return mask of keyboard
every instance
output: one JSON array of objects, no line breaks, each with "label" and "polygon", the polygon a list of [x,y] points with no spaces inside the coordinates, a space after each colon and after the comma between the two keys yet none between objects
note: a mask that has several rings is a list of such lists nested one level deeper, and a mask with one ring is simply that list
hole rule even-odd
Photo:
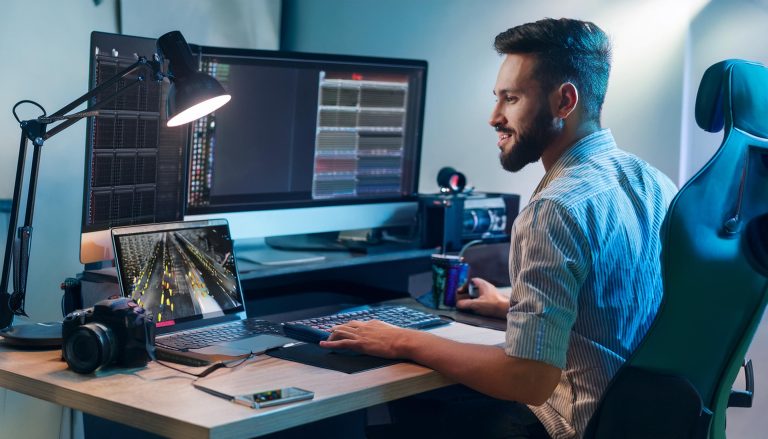
[{"label": "keyboard", "polygon": [[354,320],[362,321],[375,320],[380,320],[387,323],[404,328],[423,329],[449,323],[435,315],[402,306],[382,306],[363,310],[346,312],[314,318],[294,321],[283,323],[283,329],[285,336],[304,342],[315,343],[325,340],[330,336],[332,327]]},{"label": "keyboard", "polygon": [[211,327],[190,330],[157,337],[155,343],[160,346],[170,349],[179,350],[197,349],[207,347],[219,342],[236,340],[262,334],[271,334],[282,335],[282,329],[280,324],[258,319],[245,319]]}]

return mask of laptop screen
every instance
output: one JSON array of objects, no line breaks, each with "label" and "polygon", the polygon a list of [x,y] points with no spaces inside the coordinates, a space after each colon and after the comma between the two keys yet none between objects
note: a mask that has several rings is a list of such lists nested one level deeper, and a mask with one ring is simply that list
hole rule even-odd
[{"label": "laptop screen", "polygon": [[184,322],[227,315],[243,311],[244,307],[228,223],[224,220],[208,220],[204,221],[169,223],[117,228],[111,229],[119,282],[124,296],[130,297],[152,314],[158,327],[165,327]]}]

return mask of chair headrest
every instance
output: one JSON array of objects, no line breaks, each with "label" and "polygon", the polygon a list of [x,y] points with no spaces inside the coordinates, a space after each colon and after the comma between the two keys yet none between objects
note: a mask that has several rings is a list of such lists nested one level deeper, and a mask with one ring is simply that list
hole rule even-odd
[{"label": "chair headrest", "polygon": [[707,132],[719,132],[727,122],[729,127],[733,126],[753,135],[764,138],[768,138],[768,119],[763,115],[768,114],[768,69],[760,63],[736,59],[729,59],[712,65],[706,70],[700,83],[696,99],[695,114],[697,124]]}]

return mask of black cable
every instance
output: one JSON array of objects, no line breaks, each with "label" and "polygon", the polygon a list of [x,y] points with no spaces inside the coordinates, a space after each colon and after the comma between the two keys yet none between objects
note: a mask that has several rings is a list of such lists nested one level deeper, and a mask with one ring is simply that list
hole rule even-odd
[{"label": "black cable", "polygon": [[19,106],[23,104],[28,103],[38,107],[42,112],[43,113],[40,117],[45,117],[47,114],[45,109],[38,103],[34,101],[28,100],[21,100],[14,105],[12,111],[14,116],[18,123],[22,122],[18,115],[16,111]]},{"label": "black cable", "polygon": [[202,378],[221,368],[229,368],[229,369],[238,367],[244,364],[250,358],[254,357],[253,352],[248,354],[245,354],[234,360],[228,361],[218,361],[210,365],[205,369],[199,373],[195,373],[179,368],[173,366],[161,360],[154,360],[157,364],[173,370],[179,372],[200,378]]},{"label": "black cable", "polygon": [[478,239],[470,241],[463,246],[459,252],[458,256],[462,258],[464,254],[467,249],[475,245],[484,243],[485,241],[481,239]]}]

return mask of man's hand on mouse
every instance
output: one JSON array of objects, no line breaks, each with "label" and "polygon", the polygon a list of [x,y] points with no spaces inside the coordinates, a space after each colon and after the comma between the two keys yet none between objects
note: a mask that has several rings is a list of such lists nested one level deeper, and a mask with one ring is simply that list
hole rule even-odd
[{"label": "man's hand on mouse", "polygon": [[509,298],[502,295],[494,285],[480,278],[473,278],[468,282],[472,282],[475,288],[476,298],[470,298],[467,285],[457,291],[457,300],[456,307],[460,310],[473,312],[482,315],[501,319],[505,319],[509,308]]}]

